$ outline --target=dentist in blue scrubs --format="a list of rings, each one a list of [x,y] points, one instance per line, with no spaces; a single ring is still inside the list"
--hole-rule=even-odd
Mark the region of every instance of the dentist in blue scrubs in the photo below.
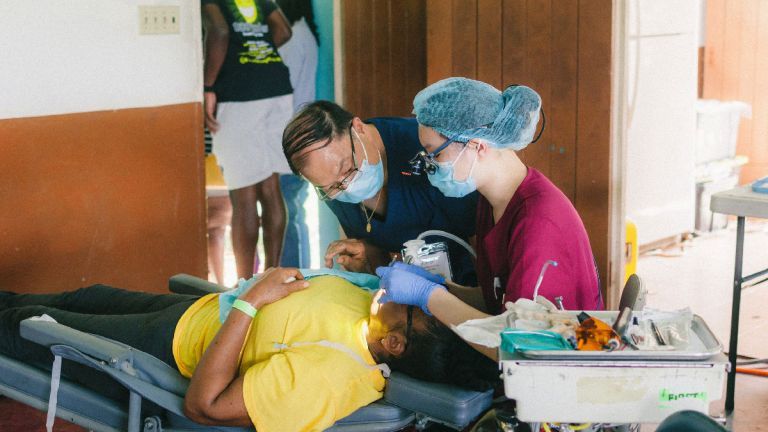
[[[298,112],[285,129],[282,142],[285,155],[293,172],[306,178],[337,217],[347,238],[330,244],[325,255],[325,265],[331,267],[335,261],[347,270],[371,273],[379,266],[388,264],[403,247],[403,243],[428,230],[443,230],[468,241],[474,234],[477,192],[461,198],[446,197],[423,176],[412,176],[409,162],[413,155],[422,149],[418,135],[418,124],[415,118],[382,117],[363,120],[333,102],[316,101]],[[451,241],[438,237],[427,237],[426,242],[441,241],[448,243],[454,280],[460,283],[473,283],[476,279],[472,259],[465,250]]]

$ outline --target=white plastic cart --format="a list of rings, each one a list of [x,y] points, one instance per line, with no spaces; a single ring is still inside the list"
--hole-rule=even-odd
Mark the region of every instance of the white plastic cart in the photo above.
[[[613,352],[591,351],[529,351],[521,354],[499,351],[506,396],[517,401],[517,417],[524,422],[574,423],[658,423],[673,413],[682,410],[694,410],[708,414],[710,401],[721,400],[729,366],[728,360],[722,353],[722,346],[703,321],[695,315],[692,329],[690,347],[685,351],[619,351]],[[603,319],[618,312],[588,312]]]

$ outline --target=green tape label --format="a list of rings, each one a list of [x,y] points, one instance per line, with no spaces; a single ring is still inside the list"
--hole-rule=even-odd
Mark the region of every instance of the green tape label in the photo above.
[[[707,393],[703,391],[699,392],[671,392],[667,389],[661,389],[659,396],[659,402],[670,402],[688,400],[696,400],[707,401]]]

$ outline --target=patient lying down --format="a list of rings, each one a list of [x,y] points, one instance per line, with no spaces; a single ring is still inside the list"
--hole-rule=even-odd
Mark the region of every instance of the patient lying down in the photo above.
[[[219,320],[218,294],[199,297],[173,294],[155,295],[97,285],[71,292],[47,295],[0,293],[0,353],[43,367],[50,367],[52,356],[48,349],[19,337],[19,323],[25,318],[46,314],[67,326],[123,342],[157,357],[192,379],[185,400],[185,413],[198,423],[235,426],[253,425],[261,432],[277,430],[321,430],[382,396],[386,366],[424,380],[451,383],[478,390],[488,388],[499,378],[495,364],[462,342],[453,332],[419,309],[392,303],[378,304],[371,293],[335,276],[324,276],[305,281],[297,269],[269,269],[257,283],[239,298],[259,310],[253,318],[241,309],[233,309],[223,324]],[[62,373],[68,378],[113,397],[120,397],[103,375],[79,365],[66,362]],[[291,277],[297,278],[295,282],[283,283]]]

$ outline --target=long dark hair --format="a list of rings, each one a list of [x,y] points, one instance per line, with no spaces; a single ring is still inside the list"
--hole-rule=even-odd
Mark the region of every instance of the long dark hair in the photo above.
[[[450,384],[477,391],[483,391],[495,387],[500,381],[500,373],[497,363],[482,354],[470,346],[446,326],[433,317],[425,315],[425,328],[418,331],[414,328],[407,343],[407,347],[404,353],[398,357],[389,358],[385,361],[393,370],[405,373],[415,378],[433,382]]]
[[[302,18],[305,19],[313,35],[318,43],[319,45],[319,37],[316,24],[314,18],[311,0],[277,0],[278,5],[285,15],[291,25]]]

